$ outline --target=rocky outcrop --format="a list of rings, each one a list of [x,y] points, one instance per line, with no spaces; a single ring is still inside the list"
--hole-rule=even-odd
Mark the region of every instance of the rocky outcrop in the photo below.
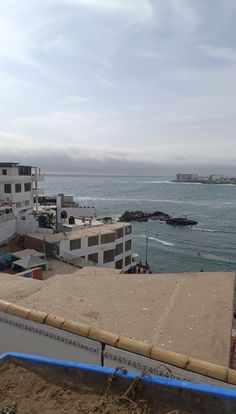
[[[147,219],[158,220],[166,220],[170,218],[170,216],[166,213],[165,213],[158,211],[151,213],[145,213],[141,211],[125,211],[125,212],[119,219],[119,221],[124,222],[130,222],[134,221],[141,222],[146,222],[149,220]]]
[[[183,217],[174,218],[169,215],[169,214],[162,212],[158,211],[151,213],[145,213],[141,211],[125,211],[124,213],[119,219],[120,222],[147,222],[149,219],[154,220],[159,220],[164,221],[168,224],[176,226],[183,226],[194,225],[198,224],[198,222],[194,220],[187,219],[186,217],[182,218]]]
[[[170,218],[166,220],[166,224],[177,226],[181,226],[196,225],[198,224],[198,222],[194,220],[192,220],[185,218]]]

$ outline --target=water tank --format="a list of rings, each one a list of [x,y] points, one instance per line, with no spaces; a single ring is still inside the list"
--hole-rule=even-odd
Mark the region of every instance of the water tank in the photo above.
[[[74,216],[70,216],[68,221],[70,225],[76,224],[75,223],[75,217]]]

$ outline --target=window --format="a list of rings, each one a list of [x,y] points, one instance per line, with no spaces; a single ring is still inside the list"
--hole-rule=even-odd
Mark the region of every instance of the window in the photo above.
[[[127,266],[131,264],[131,256],[127,256],[126,258],[125,256],[125,266]]]
[[[16,208],[21,208],[21,202],[16,202]]]
[[[128,235],[132,233],[132,226],[130,225],[131,226],[126,226],[125,229],[125,235]]]
[[[25,166],[19,166],[18,169],[19,175],[25,175],[30,176],[31,174],[31,167]]]
[[[125,243],[125,250],[126,252],[132,249],[132,243],[131,238],[129,241],[128,239]]]
[[[115,254],[115,250],[111,249],[113,250],[108,250],[103,252],[103,262],[106,263],[113,262],[114,260]]]
[[[111,233],[109,234],[105,234],[101,235],[101,244],[111,243],[115,241],[115,233]]]
[[[98,245],[99,243],[99,236],[90,236],[92,237],[88,237],[88,244],[89,248],[91,246]]]
[[[31,191],[31,183],[25,183],[24,186],[24,191],[26,192]]]
[[[93,263],[98,263],[98,253],[94,253],[89,255],[88,256],[88,261],[95,262]]]
[[[21,192],[21,184],[15,184],[15,193],[17,193]]]
[[[81,239],[77,239],[73,240],[70,240],[70,250],[76,250],[81,248]]]
[[[117,229],[116,233],[116,237],[119,238],[124,237],[124,228],[123,227],[118,229]]]
[[[116,256],[123,253],[123,243],[120,243],[116,245],[116,249],[115,254]]]
[[[2,169],[2,175],[7,175],[7,169]]]
[[[30,201],[28,200],[25,201],[25,206],[29,206],[30,205]]]
[[[11,193],[11,184],[4,184],[4,193]]]
[[[115,268],[118,269],[122,269],[123,267],[123,259],[120,260],[115,262]]]

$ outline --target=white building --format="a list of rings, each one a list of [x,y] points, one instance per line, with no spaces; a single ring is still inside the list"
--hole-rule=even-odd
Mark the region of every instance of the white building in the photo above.
[[[39,193],[43,191],[38,189],[38,181],[44,180],[44,176],[37,167],[19,165],[19,163],[5,162],[0,162],[0,199],[3,203],[2,208],[4,204],[8,205],[9,212],[3,215],[1,213],[0,225],[1,225],[0,229],[2,233],[2,241],[6,240],[14,234],[16,233],[21,234],[25,234],[36,230],[37,226],[37,222],[33,214],[34,196],[36,200],[36,210],[37,212],[38,205],[37,198]],[[11,221],[11,225],[10,225],[2,224],[8,222]]]
[[[84,266],[93,264],[98,266],[114,268],[123,270],[127,270],[130,266],[132,262],[132,226],[127,223],[117,223],[109,225],[91,226],[64,233],[59,233],[44,235],[40,233],[29,234],[25,239],[26,244],[25,247],[29,247],[44,251],[48,255],[52,254],[65,260],[83,267]]]
[[[92,217],[96,216],[96,210],[94,206],[88,206],[80,205],[79,202],[75,202],[73,198],[73,196],[67,196],[63,194],[58,194],[57,199],[57,222],[63,221],[63,217],[69,218],[71,216],[76,218],[83,217]]]

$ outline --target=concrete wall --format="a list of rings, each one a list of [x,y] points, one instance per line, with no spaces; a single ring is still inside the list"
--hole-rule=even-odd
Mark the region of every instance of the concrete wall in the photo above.
[[[27,249],[33,249],[40,252],[44,252],[44,242],[45,241],[34,238],[29,237],[31,236],[25,235],[24,238],[24,248]]]
[[[29,216],[24,220],[18,218],[16,222],[16,230],[17,234],[21,235],[25,235],[28,233],[33,233],[37,231],[38,229],[38,222],[33,216]]]
[[[16,227],[16,220],[12,215],[8,215],[12,217],[3,216],[0,218],[6,217],[6,220],[3,220],[3,218],[0,222],[0,243],[2,243],[6,241],[15,234],[17,230]]]
[[[123,367],[131,371],[138,371],[142,373],[158,375],[206,384],[217,385],[223,387],[235,388],[236,382],[236,372],[230,369],[158,348],[149,344],[112,334],[81,323],[67,321],[57,316],[34,310],[27,309],[0,300],[0,353],[9,352],[20,352],[94,364],[110,367]],[[163,361],[168,359],[168,363]]]
[[[9,352],[20,352],[51,357],[101,365],[101,353],[102,347],[100,343],[79,336],[47,325],[27,320],[16,316],[10,315],[0,312],[0,353]]]

